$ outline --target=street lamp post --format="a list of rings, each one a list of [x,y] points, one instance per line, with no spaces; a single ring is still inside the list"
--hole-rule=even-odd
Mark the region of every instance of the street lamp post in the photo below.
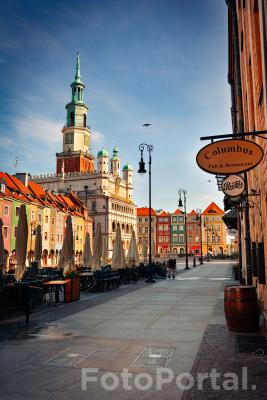
[[[36,235],[35,222],[36,221],[31,221],[30,224],[30,229],[31,227],[30,232],[31,233],[30,240],[30,244],[29,259],[29,264],[31,263],[32,259],[32,236],[35,236]]]
[[[206,223],[204,223],[204,227],[206,228],[206,244],[207,248],[206,257],[207,262],[209,261],[209,257],[208,246],[208,239],[209,229]]]
[[[196,211],[198,215],[197,218],[199,220],[200,230],[200,243],[201,253],[200,260],[200,264],[203,264],[203,251],[202,234],[202,220],[201,209],[197,208]]]
[[[186,201],[186,194],[187,194],[186,190],[182,189],[178,189],[179,199],[178,206],[179,208],[184,206],[185,224],[185,248],[186,264],[185,269],[187,270],[189,269],[188,264],[188,255],[187,238],[187,218]],[[184,203],[183,205],[182,198],[182,194],[183,196]]]
[[[145,163],[143,159],[143,152],[145,148],[146,148],[149,153],[149,277],[146,281],[146,282],[150,282],[152,283],[156,281],[153,279],[152,262],[152,253],[151,249],[152,241],[152,228],[151,207],[151,166],[152,162],[151,153],[153,150],[153,145],[145,144],[147,143],[143,143],[139,145],[139,149],[141,153],[141,158],[139,164],[139,168],[138,173],[140,174],[144,174],[147,172],[145,168]]]

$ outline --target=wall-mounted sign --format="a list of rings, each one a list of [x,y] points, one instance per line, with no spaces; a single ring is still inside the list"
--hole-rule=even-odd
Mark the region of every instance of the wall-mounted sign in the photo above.
[[[230,175],[225,178],[222,182],[222,190],[224,194],[230,197],[237,197],[241,195],[245,189],[245,184],[244,180],[241,176],[237,175]]]
[[[221,140],[210,144],[202,148],[198,153],[196,157],[196,161],[199,167],[205,171],[213,174],[224,175],[228,175],[235,174],[247,171],[257,166],[263,158],[263,149],[257,144],[248,140],[229,139],[227,140]]]

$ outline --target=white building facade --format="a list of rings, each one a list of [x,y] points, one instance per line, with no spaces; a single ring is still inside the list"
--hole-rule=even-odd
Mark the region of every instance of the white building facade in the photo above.
[[[67,122],[62,131],[63,135],[63,145],[62,152],[57,154],[57,170],[56,174],[33,176],[32,180],[40,184],[46,189],[59,193],[74,191],[87,207],[94,222],[94,233],[97,223],[101,223],[102,240],[106,240],[108,251],[108,258],[112,258],[112,252],[116,234],[116,227],[120,225],[126,256],[130,241],[132,229],[136,232],[136,206],[133,199],[133,167],[127,163],[121,168],[118,145],[114,147],[111,159],[107,150],[103,149],[97,153],[97,166],[95,170],[95,158],[89,153],[91,133],[86,124],[88,107],[83,102],[83,93],[84,85],[81,81],[79,55],[77,57],[75,81],[71,84],[72,90],[72,101],[66,105],[67,113]],[[80,116],[82,110],[83,118]]]

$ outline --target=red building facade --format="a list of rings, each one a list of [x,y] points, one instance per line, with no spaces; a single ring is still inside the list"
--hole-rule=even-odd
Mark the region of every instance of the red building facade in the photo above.
[[[165,255],[171,252],[171,216],[170,214],[165,212],[164,210],[156,215],[156,251],[158,255]]]

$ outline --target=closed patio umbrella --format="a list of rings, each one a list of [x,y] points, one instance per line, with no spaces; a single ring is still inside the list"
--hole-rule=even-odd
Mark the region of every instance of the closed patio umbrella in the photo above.
[[[147,256],[147,246],[144,234],[142,238],[142,254],[143,260],[145,263]]]
[[[107,264],[108,260],[108,253],[107,238],[105,237],[103,237],[102,244],[102,256],[101,265],[104,266]]]
[[[66,226],[63,244],[60,258],[59,262],[59,266],[64,268],[64,274],[71,272],[75,270],[74,259],[73,233],[72,220],[70,215],[68,215],[66,222]]]
[[[153,236],[152,235],[151,242],[151,253],[152,257],[154,260],[155,262],[156,253],[156,249],[155,240]]]
[[[92,262],[93,260],[91,246],[91,242],[89,233],[88,232],[86,233],[85,242],[83,256],[83,261],[84,267],[91,268],[92,268]]]
[[[94,269],[100,269],[101,265],[102,249],[102,241],[101,228],[101,224],[97,222],[96,233],[94,238],[93,249],[94,265]]]
[[[38,225],[36,231],[35,247],[34,252],[34,258],[38,265],[38,269],[41,268],[42,247],[42,242],[41,227],[42,226]]]
[[[4,275],[5,273],[6,259],[4,246],[3,233],[3,222],[1,218],[0,221],[0,270],[2,270],[2,274]]]
[[[112,269],[121,269],[125,267],[125,257],[122,240],[121,235],[120,226],[118,226],[116,232],[116,237],[114,246],[113,250],[112,261]]]
[[[132,228],[132,233],[129,248],[127,258],[128,262],[128,266],[133,266],[138,264],[139,262],[139,258],[137,245],[136,240],[135,232]]]
[[[17,227],[16,242],[15,249],[16,253],[17,265],[14,276],[17,281],[21,281],[22,278],[26,269],[26,264],[25,266],[27,251],[28,229],[26,210],[26,207],[23,203],[20,207],[19,214],[18,226]]]

